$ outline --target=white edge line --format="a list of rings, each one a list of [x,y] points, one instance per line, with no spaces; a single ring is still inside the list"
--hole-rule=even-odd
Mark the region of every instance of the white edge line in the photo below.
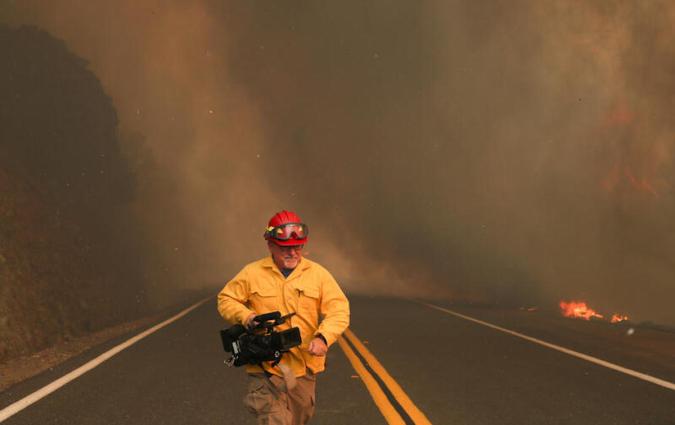
[[[477,319],[431,304],[419,300],[418,302],[429,307],[491,328],[529,341],[567,354],[607,368],[612,369],[637,378],[666,388],[671,390],[675,390],[675,383],[658,378],[630,369],[618,365],[589,355],[578,352],[541,340]]]
[[[71,381],[81,376],[135,343],[164,327],[179,319],[206,302],[213,297],[210,296],[185,309],[174,316],[156,325],[120,344],[93,359],[76,369],[36,391],[6,407],[0,411],[0,422],[4,421],[10,417],[57,390]]]

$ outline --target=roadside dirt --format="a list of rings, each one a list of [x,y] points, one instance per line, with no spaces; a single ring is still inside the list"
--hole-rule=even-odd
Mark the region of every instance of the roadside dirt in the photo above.
[[[4,391],[15,384],[36,375],[57,365],[97,345],[124,334],[147,326],[158,321],[160,314],[113,326],[91,334],[63,342],[46,349],[30,355],[12,359],[0,365],[0,391]]]

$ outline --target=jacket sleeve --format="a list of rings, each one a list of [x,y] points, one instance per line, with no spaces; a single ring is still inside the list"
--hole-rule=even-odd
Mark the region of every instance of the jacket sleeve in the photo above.
[[[224,319],[231,323],[237,323],[244,324],[249,315],[254,312],[246,306],[250,295],[250,286],[247,278],[246,267],[228,282],[218,295],[218,311]]]
[[[324,317],[319,326],[315,334],[321,334],[325,339],[328,346],[335,342],[349,325],[350,315],[350,311],[349,302],[338,284],[329,272],[325,270],[325,277],[323,280],[321,302],[321,315]]]

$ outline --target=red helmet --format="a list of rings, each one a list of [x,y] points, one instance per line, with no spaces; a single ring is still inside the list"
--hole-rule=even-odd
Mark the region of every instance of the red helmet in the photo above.
[[[298,215],[289,211],[284,210],[277,213],[269,220],[267,229],[264,234],[265,239],[281,246],[293,246],[306,244],[309,231],[308,227],[304,224]]]

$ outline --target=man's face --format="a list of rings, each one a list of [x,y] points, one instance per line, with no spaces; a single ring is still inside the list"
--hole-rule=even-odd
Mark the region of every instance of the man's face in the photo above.
[[[268,243],[268,247],[275,263],[279,269],[294,269],[299,263],[302,256],[302,251],[303,245],[287,246],[280,246],[270,241]]]

